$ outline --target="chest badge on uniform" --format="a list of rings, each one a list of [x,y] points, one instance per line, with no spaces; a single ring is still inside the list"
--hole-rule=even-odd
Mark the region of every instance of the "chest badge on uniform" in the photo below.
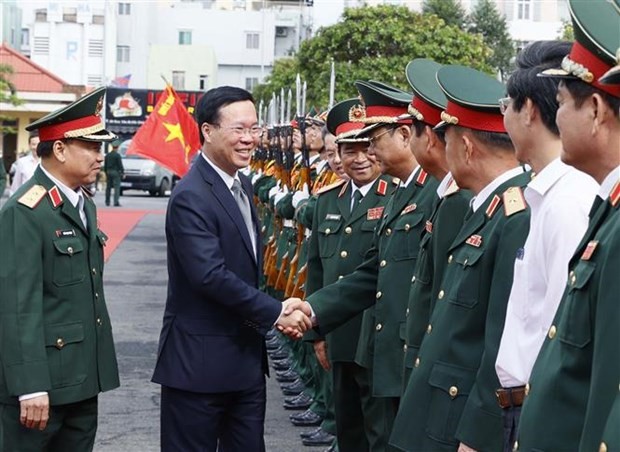
[[[380,219],[383,213],[384,208],[382,205],[381,207],[377,207],[369,209],[368,208],[367,215],[367,220],[375,220]]]
[[[597,247],[599,242],[595,240],[593,240],[588,243],[580,259],[586,261],[590,260]]]
[[[408,213],[412,212],[417,209],[417,205],[418,204],[414,203],[407,206],[401,211],[401,215],[404,215]]]
[[[341,215],[339,214],[327,214],[325,218],[327,220],[334,220],[336,221],[341,219]]]
[[[75,237],[76,235],[76,233],[74,229],[71,229],[67,230],[57,230],[56,229],[55,234],[58,238],[63,237]]]
[[[482,243],[482,237],[480,236],[481,235],[475,234],[471,236],[466,240],[466,243],[475,247],[480,247]]]

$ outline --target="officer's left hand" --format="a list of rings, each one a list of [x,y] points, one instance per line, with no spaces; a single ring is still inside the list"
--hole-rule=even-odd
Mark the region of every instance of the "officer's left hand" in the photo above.
[[[329,371],[331,367],[329,359],[327,355],[327,345],[325,340],[316,340],[313,345],[316,357],[322,367],[327,371]]]
[[[20,401],[20,423],[28,428],[43,430],[46,428],[49,417],[49,396],[47,394],[36,397]]]
[[[459,444],[458,452],[477,452],[476,450],[462,443]]]

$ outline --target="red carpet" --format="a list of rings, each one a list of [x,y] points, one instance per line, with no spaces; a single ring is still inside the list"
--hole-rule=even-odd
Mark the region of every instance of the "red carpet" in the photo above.
[[[145,215],[150,213],[165,214],[164,210],[129,210],[114,208],[100,208],[97,213],[99,224],[99,228],[107,235],[109,239],[104,249],[104,260],[107,261],[112,254],[126,236],[137,224]]]

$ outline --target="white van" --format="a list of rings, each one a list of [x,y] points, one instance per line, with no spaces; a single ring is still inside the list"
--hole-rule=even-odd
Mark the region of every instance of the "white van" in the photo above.
[[[132,140],[125,140],[119,147],[118,151],[121,155],[124,169],[124,177],[121,181],[121,193],[125,190],[137,190],[148,191],[151,196],[164,196],[169,195],[172,187],[178,178],[170,171],[150,159],[134,154],[126,155]]]

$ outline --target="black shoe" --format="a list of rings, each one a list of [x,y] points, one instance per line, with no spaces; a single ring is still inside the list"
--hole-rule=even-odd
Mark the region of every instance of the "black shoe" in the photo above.
[[[290,369],[292,364],[291,360],[287,358],[287,359],[276,361],[272,361],[272,366],[274,370],[279,371],[277,370],[285,371]]]
[[[294,381],[299,377],[298,373],[291,369],[288,370],[280,373],[276,373],[276,380],[281,383],[293,382]]]
[[[311,437],[302,439],[302,443],[306,446],[331,446],[334,442],[335,436],[321,429],[321,430]]]
[[[286,349],[279,348],[269,353],[270,356],[272,360],[276,361],[285,359],[289,357],[289,353]]]
[[[272,351],[276,350],[281,347],[281,342],[279,338],[274,336],[274,337],[267,340],[266,341],[266,347],[268,351]]]
[[[317,414],[312,411],[308,409],[304,412],[291,415],[289,417],[293,425],[306,427],[309,426],[316,426],[320,425],[323,420],[323,418]]]
[[[283,404],[283,407],[288,410],[306,410],[312,403],[313,399],[302,392],[302,393],[297,396],[289,398],[286,398]]]
[[[114,205],[115,207],[119,207],[122,206],[118,203],[115,203]]]
[[[300,437],[303,439],[308,438],[316,434],[317,434],[318,431],[322,429],[321,428],[320,426],[316,428],[311,430],[300,433]]]
[[[281,389],[283,394],[287,396],[292,396],[297,395],[303,392],[306,388],[302,381],[298,379],[294,381],[294,382],[282,385]]]
[[[109,202],[105,202],[106,207],[107,206],[110,206],[110,203]]]
[[[337,442],[335,439],[332,444],[325,452],[338,452],[339,449],[338,448]]]

